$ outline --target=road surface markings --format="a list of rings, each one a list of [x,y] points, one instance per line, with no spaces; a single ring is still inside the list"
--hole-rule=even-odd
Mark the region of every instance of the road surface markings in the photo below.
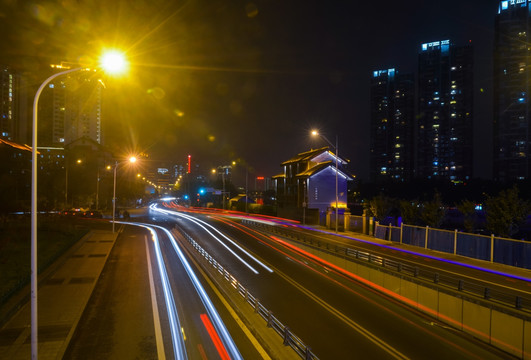
[[[154,319],[155,333],[157,349],[158,359],[161,360],[166,360],[164,346],[162,338],[162,334],[159,314],[158,309],[158,305],[155,290],[151,263],[149,246],[147,236],[145,236],[145,242],[147,253],[148,270],[149,276],[151,295],[153,314]]]

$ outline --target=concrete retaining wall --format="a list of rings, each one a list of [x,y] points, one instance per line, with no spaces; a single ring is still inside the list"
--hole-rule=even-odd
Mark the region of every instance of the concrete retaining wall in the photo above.
[[[495,308],[491,305],[478,299],[467,298],[456,291],[444,290],[404,277],[394,275],[370,266],[353,262],[325,251],[326,249],[316,249],[301,243],[286,239],[295,245],[345,270],[371,282],[374,288],[382,287],[398,295],[399,300],[449,325],[520,358],[531,360],[531,322],[529,318],[509,308],[503,310],[502,306]]]

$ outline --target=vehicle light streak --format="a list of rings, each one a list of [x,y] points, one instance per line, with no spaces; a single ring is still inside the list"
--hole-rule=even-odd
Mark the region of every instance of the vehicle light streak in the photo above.
[[[271,273],[274,271],[270,268],[228,237],[213,226],[202,220],[196,218],[192,216],[173,211],[167,210],[159,209],[153,206],[151,209],[157,211],[170,215],[178,216],[184,218],[193,222],[199,226],[203,229],[224,247],[237,258],[252,271],[256,274],[259,272],[256,270],[249,264],[231,249],[222,241],[210,231],[205,227],[208,227],[217,233],[236,247],[261,266],[267,271]]]
[[[154,228],[162,230],[168,237],[186,272],[213,323],[213,325],[220,337],[224,347],[230,356],[229,359],[243,359],[237,347],[225,326],[213,304],[178,245],[176,239],[170,231],[161,226],[149,224],[126,222],[118,222],[124,224],[138,226],[148,229],[151,232],[155,246],[157,260],[163,281],[163,286],[168,313],[171,325],[172,339],[174,343],[174,349],[177,347],[175,354],[177,359],[187,359],[186,355],[183,338],[184,337],[176,335],[180,333],[179,328],[185,334],[178,320],[176,308],[173,296],[165,268],[164,269],[162,255],[160,249],[158,237]]]
[[[225,348],[211,322],[206,314],[201,314],[200,316],[203,323],[213,342],[222,360],[230,360],[230,357],[229,357]]]
[[[368,241],[341,234],[337,234],[322,230],[300,225],[292,225],[292,226],[308,230],[320,232],[326,234],[338,236],[346,239],[353,240],[397,251],[421,257],[435,260],[456,265],[473,269],[498,275],[528,282],[531,282],[531,278],[524,277],[512,274],[506,273],[461,262],[451,260],[439,257],[429,255],[388,245],[376,243],[371,241]]]
[[[152,236],[154,246],[159,270],[162,282],[165,301],[169,320],[173,346],[175,357],[177,359],[187,359],[187,356],[183,338],[180,331],[181,328],[174,299],[166,270],[163,264],[163,260],[160,248],[159,240],[155,230],[152,227],[140,224],[130,223],[129,224],[143,227],[149,230]]]
[[[368,280],[342,268],[306,251],[275,236],[270,236],[270,238],[305,257],[310,259],[324,266],[325,265],[332,269],[336,272],[358,281],[363,284],[412,307],[421,310],[437,319],[442,319],[458,328],[463,328],[478,337],[484,339],[490,339],[491,342],[499,344],[504,347],[513,349],[516,352],[522,351],[509,344],[504,342],[499,339],[494,338],[489,334],[473,328],[446,315],[408,298],[402,295],[396,293],[382,286]],[[442,340],[458,348],[465,353],[469,351],[449,342],[445,339],[438,337]]]
[[[212,319],[213,324],[221,338],[225,347],[230,355],[232,359],[243,359],[237,347],[225,326],[222,320],[203,287],[202,286],[187,260],[179,247],[175,238],[171,232],[165,228],[155,225],[151,225],[164,231],[169,238],[181,262],[201,299],[202,302],[206,309],[210,319]]]

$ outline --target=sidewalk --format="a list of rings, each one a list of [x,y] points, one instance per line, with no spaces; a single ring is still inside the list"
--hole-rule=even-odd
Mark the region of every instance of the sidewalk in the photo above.
[[[37,296],[38,304],[38,359],[61,359],[73,334],[116,240],[118,233],[100,230],[92,230],[68,251],[60,260],[44,273],[39,275]],[[16,308],[20,303],[20,309],[0,328],[0,359],[31,359],[31,306],[28,295],[30,291],[28,286],[19,297],[14,299],[0,310],[0,315],[5,317],[9,309]]]

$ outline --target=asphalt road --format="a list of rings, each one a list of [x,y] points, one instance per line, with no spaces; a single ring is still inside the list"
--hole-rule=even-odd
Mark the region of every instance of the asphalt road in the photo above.
[[[429,359],[488,359],[509,358],[509,356],[461,332],[453,330],[421,313],[413,311],[399,303],[312,261],[310,257],[305,257],[291,251],[268,236],[264,236],[251,229],[240,226],[237,221],[230,223],[202,215],[194,216],[211,224],[227,238],[205,225],[186,219],[168,215],[169,219],[191,236],[241,283],[299,337],[322,359],[354,358],[375,359],[396,358]],[[268,271],[260,262],[272,270]]]
[[[208,288],[209,284],[192,262],[188,264],[210,298],[224,325],[217,324],[213,313],[199,293],[198,286],[191,281],[185,266],[167,235],[161,229],[153,228],[157,235],[161,257],[157,257],[157,247],[150,231],[140,226],[126,226],[118,238],[65,354],[64,359],[133,359],[182,358],[197,359],[236,358],[263,358],[255,345],[229,311],[215,295],[215,291]],[[231,353],[230,345],[221,332],[223,326],[229,329],[228,334],[237,340],[236,351]],[[176,315],[173,319],[167,308],[172,308]],[[163,277],[167,278],[168,288],[164,288]]]

